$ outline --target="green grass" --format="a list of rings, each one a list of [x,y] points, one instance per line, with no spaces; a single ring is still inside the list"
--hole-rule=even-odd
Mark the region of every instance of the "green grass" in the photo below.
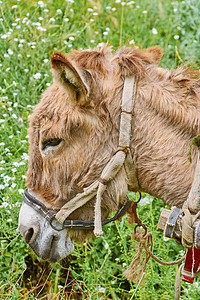
[[[136,252],[137,243],[131,240],[132,226],[128,224],[126,215],[121,221],[104,226],[104,236],[88,241],[83,246],[77,245],[74,254],[60,264],[52,266],[40,261],[29,248],[17,231],[17,226],[19,209],[22,202],[21,195],[25,185],[25,175],[27,168],[27,159],[28,147],[27,136],[28,118],[34,106],[40,99],[40,95],[52,81],[50,70],[50,55],[56,50],[67,52],[72,48],[92,48],[107,42],[115,49],[124,45],[136,45],[142,48],[160,44],[164,49],[164,56],[161,62],[162,67],[174,68],[181,64],[179,57],[185,62],[195,64],[199,62],[200,44],[200,2],[195,0],[180,1],[158,0],[115,1],[111,0],[95,1],[78,0],[72,1],[56,0],[38,1],[30,0],[12,1],[0,1],[0,106],[0,225],[0,299],[66,299],[66,295],[71,299],[138,299],[142,300],[153,299],[173,299],[174,282],[177,266],[161,266],[150,259],[146,269],[144,283],[140,286],[128,282],[123,275],[123,271],[127,268]],[[165,205],[162,201],[149,197],[153,201],[148,204],[139,207],[139,214],[149,230],[153,232],[154,246],[154,253],[164,260],[173,260],[181,257],[183,250],[182,246],[178,245],[173,241],[164,241],[161,233],[156,232],[156,226],[161,210]],[[199,286],[199,281],[192,285],[182,284],[182,290],[181,299],[200,299]]]

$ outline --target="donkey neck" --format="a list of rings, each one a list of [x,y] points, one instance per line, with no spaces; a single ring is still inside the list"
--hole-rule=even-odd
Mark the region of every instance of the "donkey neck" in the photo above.
[[[181,127],[179,122],[175,118],[171,121],[170,116],[167,120],[166,115],[159,113],[153,104],[149,105],[149,99],[146,93],[139,90],[135,104],[132,146],[135,157],[137,173],[137,177],[142,191],[150,194],[165,201],[167,204],[172,205],[181,206],[186,199],[192,184],[197,157],[197,153],[194,149],[192,156],[192,163],[188,161],[189,145],[190,141],[193,136],[192,133],[193,130],[186,130],[185,127]],[[156,99],[157,103],[162,101],[161,97],[160,99]],[[197,121],[199,127],[200,125],[200,117]],[[200,110],[197,110],[197,117],[200,111]]]

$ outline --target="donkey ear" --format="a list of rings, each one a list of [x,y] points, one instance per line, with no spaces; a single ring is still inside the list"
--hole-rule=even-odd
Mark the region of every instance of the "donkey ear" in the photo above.
[[[74,106],[75,104],[84,105],[87,101],[88,97],[90,93],[91,77],[90,73],[86,70],[81,69],[73,62],[68,60],[64,54],[60,52],[53,52],[55,53],[51,56],[52,74],[54,79],[60,86],[66,90],[69,96],[69,100]]]
[[[150,63],[160,64],[159,63],[163,55],[163,49],[159,46],[154,46],[146,49],[139,50],[141,51],[141,53],[144,57],[143,59]]]

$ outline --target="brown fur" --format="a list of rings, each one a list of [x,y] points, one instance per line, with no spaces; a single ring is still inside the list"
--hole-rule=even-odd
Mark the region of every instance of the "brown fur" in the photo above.
[[[131,150],[134,158],[140,190],[162,199],[170,205],[181,205],[187,198],[193,179],[196,155],[194,150],[192,164],[188,162],[189,143],[192,138],[200,132],[200,96],[199,73],[186,69],[181,68],[170,71],[157,66],[162,56],[162,49],[157,46],[149,49],[139,50],[128,48],[121,49],[113,55],[110,48],[105,47],[101,50],[97,49],[93,50],[72,51],[68,54],[55,53],[52,58],[54,84],[44,92],[42,99],[35,109],[30,120],[29,136],[30,150],[29,168],[27,175],[27,186],[50,207],[59,208],[100,176],[103,168],[116,150],[118,145],[120,108],[124,78],[133,74],[137,81],[137,93],[132,124],[132,133]],[[119,202],[123,200],[127,192],[126,177],[123,168],[114,181],[109,184],[108,190],[104,195],[102,205],[102,214],[105,219],[109,213],[117,208]],[[69,219],[93,219],[95,198],[92,201],[72,214]],[[62,144],[47,154],[42,153],[41,146],[42,141],[52,138],[59,138],[63,140]],[[82,242],[91,232],[76,230],[72,230],[68,232],[73,239]]]

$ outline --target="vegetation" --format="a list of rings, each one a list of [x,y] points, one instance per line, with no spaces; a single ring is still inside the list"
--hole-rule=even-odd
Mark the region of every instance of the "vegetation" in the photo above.
[[[27,167],[28,153],[27,131],[28,123],[28,118],[34,106],[39,100],[41,94],[52,81],[50,70],[50,56],[54,50],[67,52],[72,48],[86,48],[100,46],[106,42],[115,49],[123,45],[138,46],[142,48],[160,44],[164,49],[164,56],[161,63],[163,67],[174,68],[184,62],[195,64],[199,62],[200,44],[200,2],[195,0],[176,1],[164,0],[138,0],[134,1],[106,0],[56,0],[37,1],[33,0],[9,0],[0,2],[0,106],[0,225],[0,299],[138,299],[142,300],[153,299],[173,299],[175,274],[178,266],[161,266],[150,259],[147,266],[143,282],[140,286],[128,282],[123,275],[123,271],[127,268],[136,252],[136,242],[131,241],[131,234],[134,226],[127,223],[127,216],[123,217],[121,222],[117,221],[104,227],[104,236],[87,242],[81,246],[77,245],[74,253],[59,264],[51,266],[39,260],[25,243],[17,230],[18,215],[22,199],[22,194],[25,187],[25,175]],[[139,214],[143,222],[148,226],[148,231],[153,231],[154,247],[153,252],[162,259],[168,261],[180,258],[184,253],[184,248],[170,240],[163,240],[162,234],[155,231],[160,212],[165,205],[162,201],[147,195],[143,195],[142,205],[139,206]],[[200,299],[198,279],[192,286],[182,282],[181,299]],[[138,195],[130,194],[131,199],[135,199]]]

